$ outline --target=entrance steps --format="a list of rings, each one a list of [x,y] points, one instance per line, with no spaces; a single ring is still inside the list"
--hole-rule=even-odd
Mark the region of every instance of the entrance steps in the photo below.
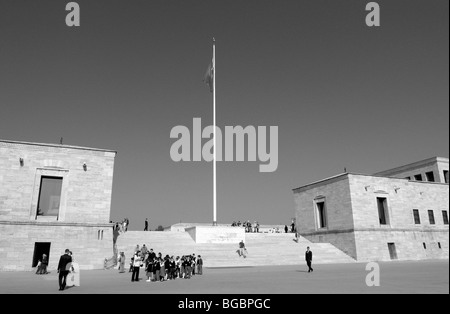
[[[294,241],[294,234],[268,233],[246,233],[245,243],[248,253],[247,258],[239,257],[237,252],[238,244],[196,244],[187,232],[179,232],[171,231],[161,232],[151,231],[147,232],[141,231],[129,231],[120,235],[117,240],[117,246],[118,252],[124,252],[128,262],[132,256],[137,244],[141,247],[144,243],[148,249],[152,248],[157,255],[160,251],[163,255],[178,256],[195,254],[203,257],[204,267],[244,267],[278,265],[293,265],[305,263],[304,254],[308,245],[313,253],[313,264],[339,263],[354,263],[355,260],[329,243],[312,243],[303,237],[299,237],[298,242]]]

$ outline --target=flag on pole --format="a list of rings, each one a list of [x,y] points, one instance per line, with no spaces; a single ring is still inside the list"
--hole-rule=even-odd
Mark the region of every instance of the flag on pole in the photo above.
[[[209,86],[210,90],[210,92],[213,92],[213,88],[214,70],[212,62],[211,62],[208,67],[204,76],[204,77],[203,81]]]

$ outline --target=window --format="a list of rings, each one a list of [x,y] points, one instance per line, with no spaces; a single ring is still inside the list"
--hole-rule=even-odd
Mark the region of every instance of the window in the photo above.
[[[414,209],[413,211],[414,219],[415,224],[419,225],[420,223],[421,225],[420,214],[418,209]]]
[[[426,251],[427,248],[426,243],[423,243],[423,247]]]
[[[433,210],[428,210],[429,221],[431,225],[434,225],[435,223],[435,219]]]
[[[379,219],[380,225],[387,225],[388,223],[388,213],[387,200],[386,198],[378,197],[377,198],[377,203],[378,207]]]
[[[444,182],[448,184],[449,182],[449,172],[448,170],[444,170],[443,172],[444,174]]]
[[[448,225],[449,223],[448,216],[448,212],[444,210],[445,211],[442,211],[444,225]]]
[[[431,172],[427,172],[426,175],[427,181],[430,182],[435,182],[435,179],[434,174],[431,170]]]
[[[37,212],[37,216],[59,216],[59,211],[60,206],[61,192],[63,179],[59,177],[50,177],[42,176],[41,179]]]
[[[442,249],[441,243],[439,241],[438,243],[438,248],[441,249]]]
[[[326,228],[327,226],[327,222],[326,211],[325,202],[323,201],[316,203],[318,216],[318,224],[319,228]]]
[[[416,175],[414,175],[414,179],[417,181],[423,181],[422,175],[420,174]]]
[[[411,177],[407,177],[404,179],[411,180]]]
[[[397,260],[398,257],[397,256],[396,248],[395,243],[388,243],[388,247],[391,260]]]

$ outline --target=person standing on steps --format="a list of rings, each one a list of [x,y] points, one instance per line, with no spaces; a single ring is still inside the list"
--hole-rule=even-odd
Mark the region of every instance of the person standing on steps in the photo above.
[[[311,250],[310,252],[310,247],[307,247],[307,250],[305,254],[305,258],[308,268],[308,273],[313,271],[312,265],[312,261],[313,255]]]

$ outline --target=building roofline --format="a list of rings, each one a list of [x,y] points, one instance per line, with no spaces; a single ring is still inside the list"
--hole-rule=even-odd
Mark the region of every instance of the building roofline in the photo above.
[[[108,152],[117,154],[117,151],[108,149],[92,148],[87,147],[75,146],[60,144],[54,144],[42,143],[32,142],[18,141],[6,140],[0,139],[0,143],[15,144],[25,145],[38,146],[50,147],[59,148],[75,149],[82,150],[95,151],[104,152]]]
[[[351,173],[343,173],[330,177],[317,181],[311,183],[303,186],[298,187],[293,189],[293,191],[295,194],[298,190],[303,189],[311,188],[312,186],[316,186],[325,184],[326,182],[331,181],[336,179],[340,179],[347,176],[347,175]]]
[[[409,170],[417,169],[418,168],[438,162],[444,162],[449,163],[449,158],[441,157],[434,157],[419,161],[405,165],[397,167],[379,172],[378,172],[373,175],[395,175],[396,173],[400,173]]]
[[[369,177],[382,178],[386,179],[399,180],[408,181],[412,183],[424,184],[439,185],[448,185],[447,183],[437,182],[419,181],[411,180],[404,178],[387,177],[382,175],[376,175],[378,174],[373,175],[357,173],[343,173],[338,175],[334,176],[318,181],[293,189],[294,194],[295,193],[300,192],[300,190],[308,190],[314,187],[315,187],[327,184],[331,182],[335,182],[345,178],[349,176],[349,175]]]

